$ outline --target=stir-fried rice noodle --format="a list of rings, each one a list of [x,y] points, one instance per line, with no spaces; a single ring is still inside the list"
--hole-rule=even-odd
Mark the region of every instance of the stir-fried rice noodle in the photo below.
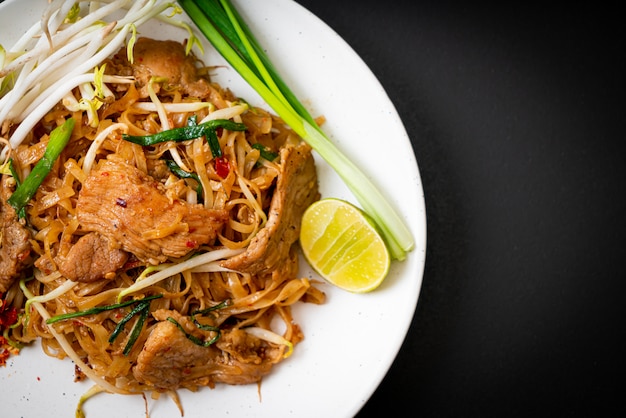
[[[282,121],[261,109],[251,107],[208,78],[209,69],[190,56],[169,66],[185,50],[181,44],[138,39],[133,65],[127,60],[125,48],[100,64],[109,80],[103,85],[107,93],[96,110],[80,104],[87,88],[96,89],[94,82],[77,86],[39,120],[20,143],[6,154],[23,180],[44,153],[51,131],[71,117],[77,121],[69,142],[26,208],[26,218],[18,222],[28,233],[28,249],[19,273],[5,290],[5,298],[16,305],[26,305],[26,313],[8,335],[13,341],[27,343],[40,339],[45,354],[62,359],[70,356],[83,372],[104,390],[121,393],[164,392],[184,388],[192,390],[217,383],[241,384],[257,382],[289,354],[303,336],[291,313],[291,306],[298,301],[321,303],[325,297],[309,280],[298,276],[298,259],[295,247],[302,209],[319,197],[311,150]],[[214,119],[226,119],[246,125],[246,131],[216,129],[222,156],[215,158],[205,137],[143,146],[123,139],[123,134],[142,136]],[[47,318],[132,301],[136,303],[46,324]],[[164,74],[142,61],[162,54]],[[15,189],[15,179],[4,173],[3,199]],[[1,136],[8,139],[21,126],[14,122]],[[262,149],[276,158],[261,157]],[[4,203],[4,212],[12,210]]]

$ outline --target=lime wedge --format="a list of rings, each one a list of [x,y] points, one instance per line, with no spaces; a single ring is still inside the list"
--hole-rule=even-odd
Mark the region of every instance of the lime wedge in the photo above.
[[[390,254],[381,236],[376,229],[372,220],[361,210],[350,203],[339,199],[327,198],[318,201],[309,206],[303,214],[300,236],[300,245],[306,259],[315,271],[329,282],[347,291],[358,293],[368,292],[378,287],[387,275],[390,264]]]

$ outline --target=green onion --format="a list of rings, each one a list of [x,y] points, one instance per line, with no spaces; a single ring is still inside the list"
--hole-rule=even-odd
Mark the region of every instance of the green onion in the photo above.
[[[8,202],[15,210],[19,214],[32,198],[43,181],[49,173],[52,167],[67,144],[71,136],[75,123],[74,118],[68,118],[63,125],[56,128],[51,132],[49,141],[43,156],[37,163],[31,172],[22,183],[18,186],[13,194],[9,197]]]
[[[201,182],[199,177],[196,173],[188,172],[179,167],[173,160],[165,160],[166,164],[172,173],[178,177],[183,179],[188,178],[195,179],[198,183],[196,190],[197,194],[201,195],[203,190]]]
[[[252,148],[256,149],[260,151],[260,156],[266,160],[268,161],[272,161],[276,159],[278,157],[277,153],[272,151],[266,147],[259,143],[252,144]]]
[[[218,341],[221,336],[221,331],[219,327],[202,324],[196,319],[196,315],[202,315],[220,309],[229,305],[230,301],[227,299],[216,305],[202,310],[197,310],[193,312],[191,316],[194,324],[201,330],[215,332],[215,336],[209,340],[205,341],[186,332],[182,325],[172,317],[168,317],[167,320],[177,326],[181,332],[183,332],[187,338],[195,344],[200,346],[207,347]]]
[[[132,300],[120,303],[92,308],[84,311],[79,311],[55,316],[48,319],[45,323],[50,324],[69,319],[97,314],[102,312],[126,307],[132,305],[136,306],[117,324],[109,338],[109,343],[113,343],[128,322],[135,316],[139,314],[139,317],[133,326],[130,333],[129,338],[124,348],[123,353],[126,357],[130,352],[138,337],[147,318],[151,301],[162,297],[162,295],[152,295],[139,300]]]
[[[134,325],[132,329],[128,340],[123,351],[123,353],[125,356],[129,354],[133,346],[140,334],[144,324],[148,316],[149,310],[149,303],[145,304],[142,304],[142,308],[140,311],[140,316]]]
[[[118,309],[121,308],[136,304],[144,303],[152,300],[157,299],[162,297],[162,295],[152,295],[139,300],[131,300],[120,303],[110,305],[94,307],[87,310],[74,312],[63,314],[58,315],[50,318],[46,321],[47,324],[51,324],[69,319],[97,314],[105,311]]]
[[[192,316],[199,315],[203,315],[223,308],[229,305],[231,300],[227,299],[214,306],[200,310],[193,311]]]
[[[185,337],[187,338],[195,344],[203,347],[207,347],[213,344],[220,338],[221,334],[219,328],[215,327],[210,327],[212,331],[216,331],[216,335],[209,340],[205,341],[191,334],[187,333],[180,323],[173,318],[168,316],[167,320],[172,323],[176,325],[180,331],[184,333]]]
[[[223,119],[214,119],[201,124],[195,124],[195,122],[188,120],[187,126],[167,130],[150,135],[142,136],[135,136],[123,134],[123,139],[143,146],[149,146],[168,141],[173,141],[178,142],[206,136],[211,150],[214,157],[221,157],[221,150],[216,133],[216,129],[221,128],[233,131],[242,131],[246,130],[246,125]]]
[[[11,157],[8,162],[8,166],[11,174],[15,181],[18,188],[21,184],[21,181],[19,175],[16,170],[14,166],[13,160]],[[25,207],[22,207],[17,213],[19,219],[23,219],[26,218],[26,212]]]
[[[352,191],[364,210],[376,223],[382,234],[393,258],[401,260],[406,257],[406,253],[414,248],[413,236],[398,214],[375,186],[328,138],[281,78],[250,30],[229,0],[210,0],[206,1],[178,0],[180,5],[216,49],[294,131],[310,144],[313,149],[334,169]]]
[[[150,302],[144,300],[140,302],[117,324],[109,338],[109,343],[114,342],[117,337],[121,332],[126,324],[136,315],[141,312],[148,309]]]

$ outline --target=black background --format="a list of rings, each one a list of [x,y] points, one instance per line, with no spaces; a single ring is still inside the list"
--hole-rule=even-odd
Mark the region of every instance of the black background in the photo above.
[[[526,2],[513,3],[386,1],[297,0],[341,35],[371,68],[388,93],[409,132],[422,177],[427,213],[428,243],[424,280],[417,309],[404,345],[383,382],[358,417],[404,416],[433,417],[464,416],[614,416],[625,411],[619,388],[624,372],[624,261],[626,254],[624,240],[624,119],[624,23],[618,19],[617,3],[538,5]]]

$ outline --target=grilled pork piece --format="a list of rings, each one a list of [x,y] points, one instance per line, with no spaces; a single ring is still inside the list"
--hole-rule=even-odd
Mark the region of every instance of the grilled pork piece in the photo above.
[[[222,262],[222,266],[238,271],[254,274],[271,271],[289,258],[290,249],[299,237],[300,225],[303,212],[309,205],[320,198],[318,190],[317,175],[310,146],[303,142],[296,146],[289,145],[281,149],[280,155],[281,161],[280,172],[274,194],[271,202],[267,224],[253,239],[245,252]]]
[[[6,292],[11,286],[16,278],[18,278],[22,269],[28,264],[31,250],[30,240],[30,233],[19,221],[15,211],[7,202],[13,191],[13,187],[9,183],[13,181],[11,176],[3,175],[1,180],[0,189],[0,294]]]
[[[204,341],[212,337],[207,331],[203,331],[194,325],[189,317],[181,316],[177,311],[159,310],[152,313],[159,322],[151,332],[142,350],[137,359],[137,363],[133,369],[134,376],[140,382],[153,385],[161,389],[177,389],[181,387],[193,388],[197,386],[213,386],[214,383],[243,384],[258,382],[264,375],[268,374],[273,364],[279,360],[281,353],[278,349],[272,349],[269,345],[239,329],[223,331],[221,337],[216,344],[205,347],[195,344],[173,323],[166,319],[171,316],[190,334]],[[220,350],[226,351],[227,355]]]
[[[223,210],[206,209],[201,204],[192,204],[179,200],[171,200],[166,194],[163,185],[150,176],[133,166],[122,161],[112,160],[104,160],[90,173],[79,193],[77,204],[77,216],[83,230],[97,232],[106,237],[122,249],[135,255],[139,260],[153,264],[165,262],[169,257],[176,258],[182,257],[202,245],[212,243],[218,231],[228,219],[228,213]]]
[[[133,75],[137,81],[140,97],[148,97],[148,83],[153,76],[166,79],[164,84],[174,88],[181,88],[184,93],[194,97],[203,98],[207,97],[211,91],[208,81],[197,74],[196,59],[191,55],[185,54],[184,46],[180,43],[175,41],[162,41],[143,37],[138,39],[133,49],[133,63],[131,64],[126,61],[126,65],[130,66]],[[117,57],[126,57],[126,51],[124,47]],[[153,87],[157,93],[160,88],[160,83],[154,83]]]
[[[105,236],[95,232],[91,232],[79,239],[71,248],[66,257],[61,260],[58,265],[59,272],[65,277],[70,280],[80,282],[91,282],[105,278],[112,278],[117,270],[123,267],[129,257],[129,253],[118,248],[115,248],[113,242]]]

